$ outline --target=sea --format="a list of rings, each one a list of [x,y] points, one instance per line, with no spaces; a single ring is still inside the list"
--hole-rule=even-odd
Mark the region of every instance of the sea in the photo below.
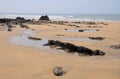
[[[120,14],[47,14],[51,20],[67,21],[87,21],[102,22],[120,22]],[[44,14],[0,14],[0,18],[12,18],[13,19],[17,17],[24,17],[26,19],[33,19],[37,20]]]

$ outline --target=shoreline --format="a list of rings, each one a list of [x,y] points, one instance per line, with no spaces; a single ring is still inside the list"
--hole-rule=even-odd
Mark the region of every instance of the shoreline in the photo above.
[[[82,21],[96,22],[120,22],[119,16],[120,14],[48,14],[51,20],[66,21],[77,21],[77,22],[79,21],[84,22]],[[40,16],[45,15],[43,14],[29,14],[31,15],[27,14],[0,14],[0,18],[4,18],[15,19],[17,17],[22,17],[26,19],[33,19],[38,20]]]

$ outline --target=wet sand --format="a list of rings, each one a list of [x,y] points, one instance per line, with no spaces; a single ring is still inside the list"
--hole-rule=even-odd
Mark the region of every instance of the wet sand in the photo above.
[[[119,72],[120,74],[120,49],[114,49],[109,46],[114,45],[120,44],[120,39],[119,41],[120,35],[119,36],[120,30],[120,22],[109,22],[108,25],[99,24],[95,25],[72,23],[75,25],[80,26],[80,28],[78,28],[74,26],[68,26],[71,24],[67,23],[65,25],[55,24],[47,24],[37,25],[27,24],[32,30],[33,28],[36,33],[35,32],[35,36],[43,39],[54,40],[58,40],[64,42],[68,42],[74,44],[78,46],[84,46],[93,49],[98,49],[102,50],[107,54],[104,56],[79,56],[75,54],[61,53],[61,52],[54,49],[50,49],[55,51],[51,51],[43,49],[36,48],[32,46],[27,46],[17,45],[10,42],[9,42],[12,36],[13,37],[17,35],[21,35],[23,32],[27,30],[28,29],[23,29],[19,27],[14,28],[12,32],[4,31],[0,31],[0,79],[119,79],[120,77]],[[69,40],[63,39],[66,38],[87,38],[90,37],[105,37],[105,39],[101,41],[83,41]],[[57,77],[52,73],[52,69],[56,66],[62,66],[67,73],[63,76]],[[94,32],[71,32],[64,30],[67,29],[71,29],[76,30],[87,29],[98,30],[100,31]],[[89,26],[98,26],[96,27],[87,27]]]

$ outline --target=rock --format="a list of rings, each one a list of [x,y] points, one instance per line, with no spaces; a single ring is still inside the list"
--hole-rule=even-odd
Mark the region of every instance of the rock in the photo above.
[[[13,28],[12,24],[8,23],[6,23],[7,27],[8,27],[8,31],[11,32]]]
[[[0,19],[0,23],[8,23],[12,21],[13,19],[1,18]]]
[[[35,37],[28,37],[28,39],[33,40],[43,40],[41,38]]]
[[[100,40],[98,41],[103,40],[106,38],[102,37],[89,37],[89,39],[96,40]]]
[[[80,26],[76,26],[74,27],[80,28]]]
[[[80,32],[84,32],[84,30],[77,30]]]
[[[16,17],[16,20],[26,20],[22,17]]]
[[[28,29],[30,27],[26,26],[28,25],[20,24],[20,27],[23,28],[27,28]]]
[[[93,53],[94,51],[88,48],[81,46],[79,46],[77,50],[78,53],[82,53],[86,55],[91,55],[89,56],[95,55]]]
[[[96,55],[101,55],[102,56],[106,54],[104,52],[99,50],[95,50],[93,54]]]
[[[57,36],[66,36],[62,34],[61,34],[57,34]]]
[[[85,22],[86,24],[91,25],[98,25],[94,22]]]
[[[72,51],[72,53],[76,53],[76,52],[80,54],[80,53],[86,55],[91,55],[89,56],[96,55],[94,56],[98,55],[102,56],[106,54],[104,52],[99,50],[95,50],[95,51],[86,47],[81,46],[77,46],[73,44],[69,43],[59,42],[61,41],[48,40],[48,43],[43,46],[55,46],[60,47],[60,49],[64,50],[71,53]]]
[[[116,45],[111,45],[110,47],[114,49],[120,49],[120,44]]]
[[[54,75],[57,76],[63,76],[65,74],[65,70],[64,72],[63,67],[54,67],[53,70]]]
[[[50,20],[48,16],[47,15],[45,16],[41,16],[39,20],[45,20],[49,21]]]
[[[8,31],[11,32],[12,30],[12,28],[8,28]]]

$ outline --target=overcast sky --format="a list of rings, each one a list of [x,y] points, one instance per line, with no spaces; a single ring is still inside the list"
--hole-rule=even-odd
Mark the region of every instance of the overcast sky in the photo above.
[[[120,14],[120,0],[0,0],[0,13],[46,13],[61,14],[61,13],[68,14],[95,14],[99,13],[100,15],[101,13],[108,14]]]

